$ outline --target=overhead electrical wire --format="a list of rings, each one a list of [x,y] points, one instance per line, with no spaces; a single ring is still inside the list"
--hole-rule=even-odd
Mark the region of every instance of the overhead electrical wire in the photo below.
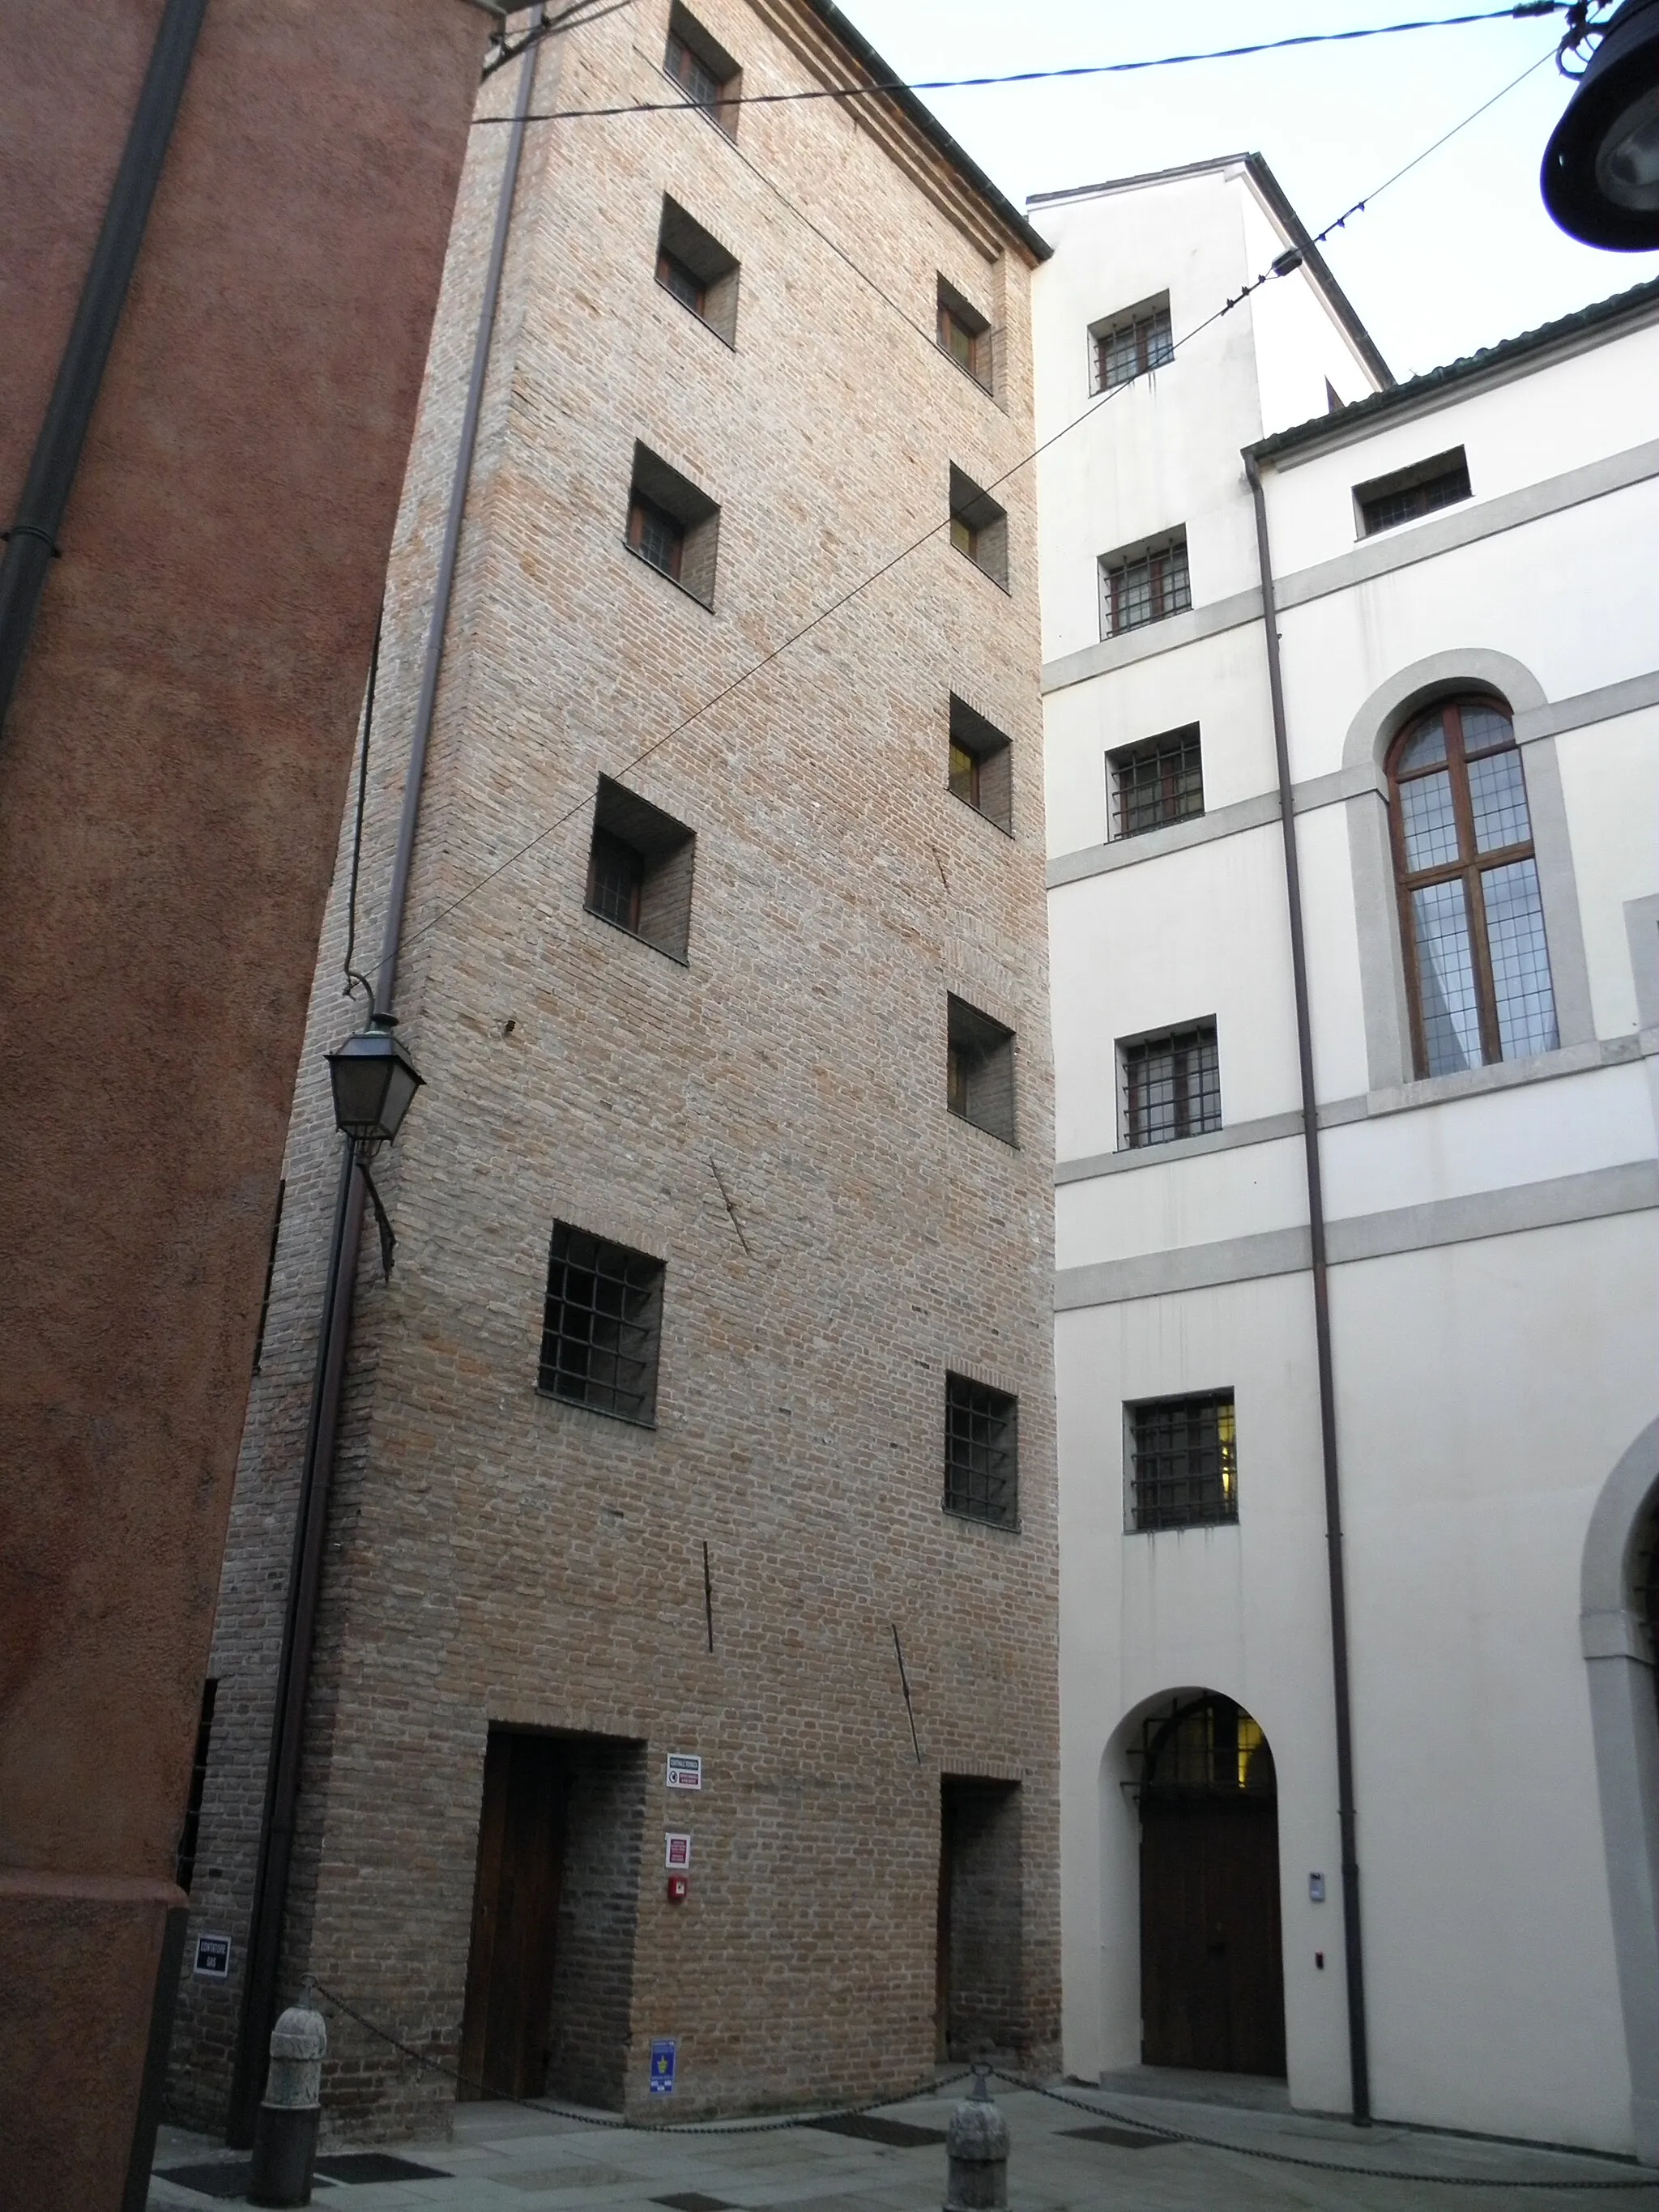
[[[948,516],[927,529],[853,584],[617,769],[616,775],[628,775],[718,708],[826,622],[949,528]],[[1310,247],[1316,247],[1554,58],[1553,46],[1497,92],[1309,239],[1305,246],[1292,246],[1206,317],[1173,342],[1174,356],[1264,286],[1299,266]],[[592,800],[586,796],[565,810],[447,902],[405,940],[411,945],[435,930],[453,914],[590,807]],[[989,493],[1011,480],[1139,380],[1109,387],[1081,411],[981,488]],[[890,307],[896,305],[836,246],[833,248]],[[896,309],[912,329],[921,328],[902,309]],[[821,239],[825,235],[803,215],[801,218]],[[793,208],[778,186],[777,194]]]
[[[769,93],[741,94],[711,103],[678,99],[623,103],[605,106],[530,112],[526,121],[592,119],[684,111],[706,114],[714,104],[722,110],[829,100],[847,101],[895,94],[959,90],[1116,76],[1431,30],[1570,13],[1573,0],[1516,0],[1516,4],[1498,9],[1328,32],[1312,32],[1221,48],[1096,64],[935,80],[875,80],[859,85],[814,87]],[[476,117],[478,125],[506,121],[505,116]],[[547,27],[551,31],[564,27],[562,18]]]

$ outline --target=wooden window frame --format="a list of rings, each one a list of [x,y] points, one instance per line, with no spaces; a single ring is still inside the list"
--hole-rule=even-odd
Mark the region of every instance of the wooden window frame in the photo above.
[[[1388,811],[1416,1078],[1424,1080],[1430,1072],[1412,895],[1420,890],[1456,879],[1463,890],[1484,1066],[1500,1064],[1504,1056],[1484,896],[1479,895],[1478,878],[1488,872],[1528,860],[1537,866],[1534,838],[1484,852],[1477,849],[1462,716],[1466,707],[1498,714],[1510,728],[1507,744],[1483,747],[1474,757],[1479,760],[1516,749],[1512,719],[1506,703],[1494,696],[1470,693],[1432,702],[1411,718],[1394,738],[1387,755]],[[1444,771],[1448,775],[1459,846],[1456,860],[1413,872],[1408,864],[1401,787]],[[1445,759],[1401,773],[1397,763],[1416,734],[1434,720],[1441,721],[1445,733]],[[1523,794],[1526,764],[1521,763]]]

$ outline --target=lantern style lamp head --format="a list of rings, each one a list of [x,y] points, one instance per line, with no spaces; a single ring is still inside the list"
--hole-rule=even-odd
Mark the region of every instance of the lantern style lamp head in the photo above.
[[[1624,0],[1611,18],[1546,151],[1540,180],[1547,209],[1559,226],[1586,244],[1621,252],[1659,249],[1659,0]]]
[[[327,1055],[337,1125],[361,1150],[368,1151],[394,1139],[408,1108],[422,1080],[408,1053],[393,1034],[397,1024],[392,1016],[374,1014],[368,1030],[349,1039],[341,1048]]]

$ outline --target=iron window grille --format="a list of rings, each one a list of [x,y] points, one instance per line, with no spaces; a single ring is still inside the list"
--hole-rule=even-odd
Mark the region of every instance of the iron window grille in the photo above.
[[[1233,1701],[1215,1692],[1196,1698],[1173,1698],[1168,1708],[1146,1716],[1137,1741],[1127,1747],[1133,1795],[1199,1801],[1246,1794],[1262,1798],[1276,1796],[1276,1778],[1271,1749],[1259,1723]]]
[[[696,844],[695,833],[678,821],[609,778],[600,777],[596,797],[585,902],[588,911],[683,963],[687,960]]]
[[[707,607],[713,607],[720,507],[687,477],[641,443],[635,442],[625,541],[629,550]]]
[[[726,135],[735,138],[741,93],[741,72],[738,64],[703,27],[677,2],[671,10],[663,68],[666,75],[679,87],[691,104],[704,111]]]
[[[1472,495],[1465,451],[1460,447],[1403,470],[1355,487],[1354,495],[1362,534],[1369,536],[1468,499]]]
[[[607,1415],[646,1425],[654,1425],[665,1263],[562,1222],[555,1223],[551,1241],[538,1387],[547,1394]]]
[[[1142,309],[1091,327],[1091,390],[1097,392],[1128,382],[1172,361],[1175,351],[1168,298]]]
[[[1123,839],[1204,813],[1204,805],[1200,730],[1195,724],[1109,755],[1113,839]]]
[[[951,1113],[1011,1145],[1016,1141],[1014,1032],[953,994],[947,996],[947,1105]]]
[[[1015,1527],[1018,1520],[1018,1401],[1014,1396],[954,1373],[946,1373],[945,1386],[945,1510],[1002,1527]]]
[[[993,387],[992,335],[988,320],[940,276],[938,282],[938,344],[952,362],[988,392]]]
[[[1007,511],[953,465],[949,479],[950,536],[951,545],[1003,589],[1008,589]]]
[[[1186,539],[1183,534],[1130,556],[1103,556],[1099,563],[1101,629],[1103,637],[1111,637],[1172,616],[1190,607],[1191,600]]]
[[[1126,1407],[1131,1458],[1130,1521],[1136,1532],[1234,1522],[1238,1517],[1234,1395],[1231,1390],[1145,1401]]]
[[[1211,1022],[1126,1043],[1120,1047],[1123,1087],[1123,1123],[1126,1149],[1149,1146],[1219,1129],[1222,1126],[1216,1025]]]
[[[1012,747],[1009,737],[954,694],[950,698],[947,782],[950,793],[1012,835]]]
[[[1507,711],[1495,702],[1471,698],[1440,703],[1407,726],[1389,754],[1389,810],[1417,1073],[1434,1076],[1553,1050],[1559,1037],[1522,758]]]
[[[665,196],[659,233],[655,280],[668,292],[732,348],[736,344],[739,264],[734,256],[675,201]]]

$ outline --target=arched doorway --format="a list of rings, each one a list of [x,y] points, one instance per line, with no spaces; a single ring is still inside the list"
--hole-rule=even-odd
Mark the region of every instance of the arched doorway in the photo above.
[[[1258,1723],[1231,1698],[1206,1691],[1146,1717],[1131,1757],[1140,1817],[1140,1886],[1142,2062],[1147,2064],[1284,2076],[1285,2060],[1275,1774],[1271,1750]]]

